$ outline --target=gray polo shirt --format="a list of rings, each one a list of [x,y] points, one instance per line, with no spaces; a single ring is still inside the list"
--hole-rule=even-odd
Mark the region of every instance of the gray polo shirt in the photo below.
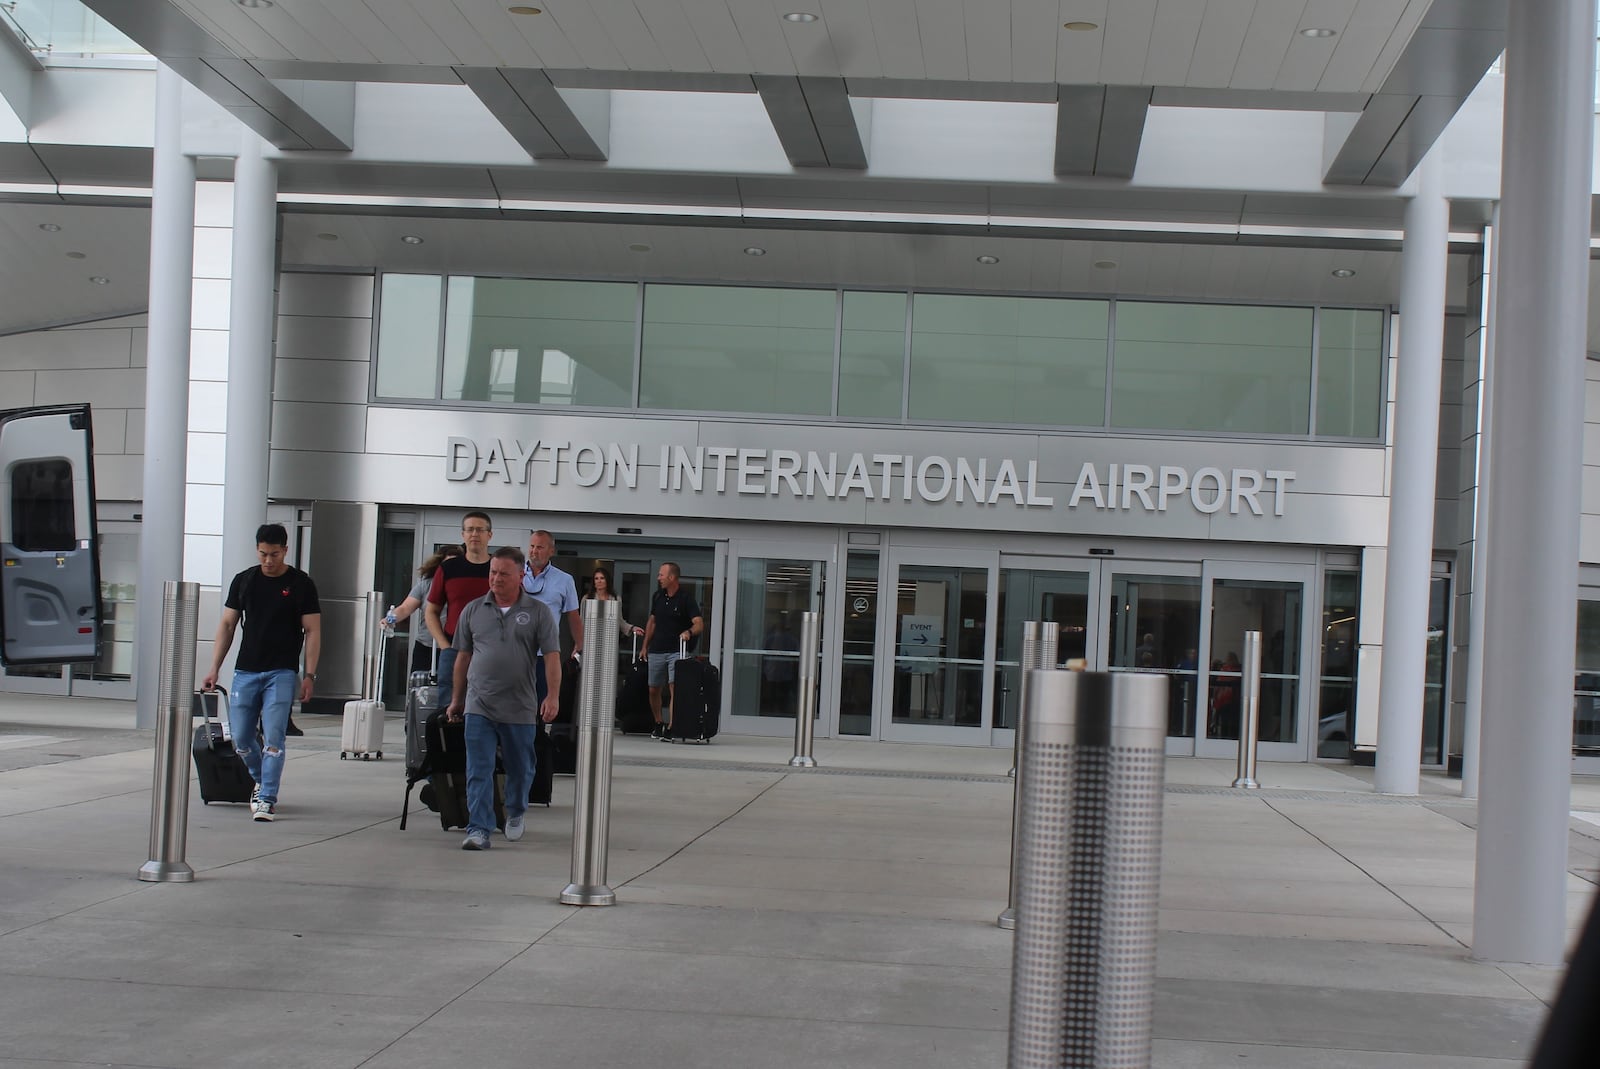
[[[535,686],[535,665],[541,649],[559,650],[559,641],[556,620],[549,608],[523,591],[516,602],[503,612],[491,594],[469,603],[458,621],[452,648],[473,655],[468,668],[465,711],[505,723],[531,724],[540,722]]]

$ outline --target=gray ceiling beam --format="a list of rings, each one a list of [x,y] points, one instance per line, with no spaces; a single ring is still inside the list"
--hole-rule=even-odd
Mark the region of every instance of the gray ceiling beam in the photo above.
[[[1338,185],[1366,185],[1391,189],[1403,184],[1504,49],[1506,10],[1504,0],[1436,0],[1403,50],[1391,73],[1354,122],[1330,116],[1324,154],[1324,183]]]
[[[32,125],[32,90],[35,75],[44,67],[15,34],[4,28],[0,28],[0,95],[26,128]]]
[[[246,61],[240,60],[168,0],[84,0],[85,5],[234,114],[241,122],[280,149],[348,151],[353,147],[354,85],[330,86],[300,82],[275,83]]]
[[[786,154],[794,167],[830,167],[861,170],[868,165],[862,134],[845,82],[836,78],[754,75],[753,81]]]
[[[1151,87],[1060,85],[1057,89],[1057,124],[1055,173],[1059,175],[1129,179],[1133,176],[1152,95]]]
[[[604,162],[609,156],[609,96],[607,90],[558,89],[544,71],[497,68],[462,68],[454,71],[522,147],[535,159],[562,159]]]

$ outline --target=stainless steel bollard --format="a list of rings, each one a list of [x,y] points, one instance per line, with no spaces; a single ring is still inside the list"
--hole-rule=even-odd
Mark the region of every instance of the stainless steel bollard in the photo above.
[[[363,638],[363,653],[361,683],[361,698],[381,701],[382,689],[383,651],[387,633],[382,625],[387,613],[383,591],[369,591],[366,595]]]
[[[1149,1069],[1154,996],[1167,690],[1167,677],[1154,673],[1034,672],[1022,759],[1021,858],[1010,1021],[1009,1069]]]
[[[195,672],[199,584],[171,580],[164,582],[160,656],[157,693],[157,721],[148,861],[140,868],[137,879],[147,882],[192,882],[195,872],[185,861],[189,786],[189,757]]]
[[[1261,674],[1261,631],[1245,631],[1244,636],[1240,683],[1240,730],[1237,775],[1232,784],[1234,788],[1258,789],[1260,785],[1256,778]]]
[[[997,918],[997,926],[1004,930],[1014,930],[1016,926],[1016,889],[1018,885],[1020,810],[1022,796],[1021,759],[1027,707],[1030,697],[1029,674],[1037,668],[1056,669],[1059,644],[1059,624],[1054,621],[1028,621],[1023,624],[1017,721],[1014,730],[1014,757],[1010,775],[1015,779],[1012,824],[1011,858],[1007,906]]]
[[[816,706],[817,663],[820,640],[819,613],[807,611],[802,614],[800,643],[798,681],[799,697],[795,733],[795,752],[789,763],[790,768],[816,768],[816,761],[812,755]]]
[[[616,701],[620,611],[615,598],[604,601],[588,600],[582,606],[586,649],[582,664],[577,730],[576,803],[574,812],[571,881],[559,896],[560,903],[585,906],[608,906],[616,904],[616,894],[607,884],[613,724]]]

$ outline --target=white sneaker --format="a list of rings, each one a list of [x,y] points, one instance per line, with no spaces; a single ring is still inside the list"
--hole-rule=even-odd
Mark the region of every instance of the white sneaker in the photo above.
[[[270,822],[274,820],[275,816],[275,804],[270,802],[260,801],[255,804],[254,811],[253,820],[257,822]]]
[[[461,849],[469,851],[480,851],[490,849],[491,844],[487,835],[480,831],[471,831],[462,842]]]
[[[525,834],[525,822],[524,817],[519,817],[508,819],[504,829],[504,835],[507,840],[513,842],[519,841]]]

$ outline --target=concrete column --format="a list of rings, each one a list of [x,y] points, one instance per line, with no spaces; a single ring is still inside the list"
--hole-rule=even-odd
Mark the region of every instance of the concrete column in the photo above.
[[[1484,654],[1473,955],[1480,960],[1560,965],[1564,949],[1578,556],[1594,110],[1596,0],[1521,0],[1508,6],[1499,277],[1491,387],[1485,593]]]
[[[1397,362],[1388,535],[1388,568],[1384,604],[1384,646],[1380,682],[1376,789],[1383,793],[1413,795],[1418,792],[1429,601],[1432,566],[1448,234],[1448,202],[1439,192],[1437,160],[1430,154],[1418,168],[1418,191],[1406,207],[1401,267],[1399,352]]]
[[[136,645],[136,724],[149,729],[156,725],[164,582],[182,578],[183,557],[195,178],[195,163],[181,152],[181,77],[164,65],[158,66],[151,222],[142,522],[140,535]]]
[[[228,346],[227,435],[223,497],[223,545],[221,582],[224,596],[232,576],[255,561],[255,530],[265,520],[272,393],[276,260],[276,163],[263,157],[261,139],[245,129],[234,175],[231,287]]]

